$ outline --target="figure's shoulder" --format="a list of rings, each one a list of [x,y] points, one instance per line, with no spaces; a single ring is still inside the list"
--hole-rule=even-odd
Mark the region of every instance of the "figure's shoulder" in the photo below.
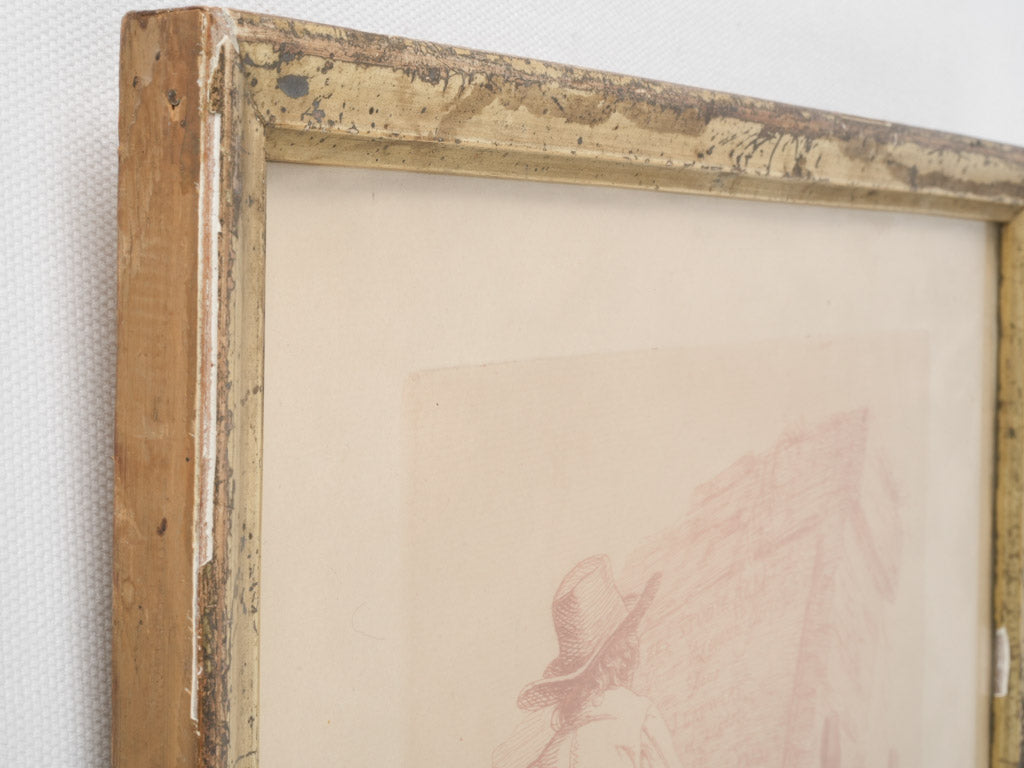
[[[642,719],[653,706],[653,702],[646,697],[637,694],[625,687],[616,687],[605,691],[598,709],[611,716],[628,719],[637,718]]]
[[[615,768],[638,765],[642,747],[644,724],[652,702],[626,689],[610,689],[595,706],[586,722],[580,724],[574,732],[569,765],[588,766],[601,766],[605,768]]]
[[[561,768],[573,765],[572,756],[573,745],[576,735],[570,731],[564,731],[555,735],[549,742],[543,751],[528,768]]]
[[[597,765],[606,768],[615,768],[619,765],[635,765],[631,757],[639,754],[644,726],[649,713],[655,709],[652,701],[625,688],[615,688],[607,690],[569,725],[555,734],[540,755],[528,768],[565,768],[569,766],[582,766]]]
[[[630,740],[642,727],[648,711],[653,706],[649,698],[638,695],[627,688],[609,688],[587,711],[584,717],[579,720],[576,729],[579,739],[584,741],[598,733],[600,741],[611,733],[616,739]]]

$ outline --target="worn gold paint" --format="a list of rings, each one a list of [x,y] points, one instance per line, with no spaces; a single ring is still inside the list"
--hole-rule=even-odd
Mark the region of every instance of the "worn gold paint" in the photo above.
[[[1022,664],[1024,649],[1024,630],[1022,612],[1024,597],[1024,529],[1022,515],[1024,508],[1024,212],[1002,229],[999,307],[1000,329],[997,414],[997,461],[993,614],[994,628],[1006,630],[1010,648],[1010,667],[1006,696],[993,699],[992,744],[992,766],[1020,765],[1024,756],[1024,670]]]
[[[971,139],[668,84],[450,48],[246,14],[238,16],[238,34],[257,112],[275,129],[293,135],[297,132],[426,143],[437,153],[488,147],[585,161],[592,173],[614,184],[629,183],[627,167],[652,166],[675,170],[655,186],[665,190],[706,192],[717,187],[730,188],[727,178],[744,177],[744,194],[761,199],[819,202],[820,197],[850,205],[930,211],[1004,221],[1024,203],[1024,156],[1019,149]],[[272,159],[330,163],[321,151],[305,157],[279,133],[267,145]],[[278,87],[281,79],[305,85],[300,90]],[[487,166],[474,168],[479,175],[488,175]],[[964,199],[976,204],[965,210]]]
[[[190,10],[127,16],[123,30],[121,90],[121,165],[119,195],[119,297],[115,515],[113,763],[117,766],[243,766],[256,764],[257,632],[261,424],[264,173],[263,128],[238,81],[241,74],[229,16]]]
[[[619,186],[779,201],[906,210],[1012,223],[1003,229],[998,468],[994,616],[1011,639],[1010,695],[993,703],[992,765],[1020,764],[1022,736],[1021,627],[1024,479],[1024,284],[1024,150],[972,139],[629,77],[233,11],[190,9],[127,16],[122,41],[114,610],[114,764],[118,766],[256,766],[257,686],[265,172],[267,159]]]

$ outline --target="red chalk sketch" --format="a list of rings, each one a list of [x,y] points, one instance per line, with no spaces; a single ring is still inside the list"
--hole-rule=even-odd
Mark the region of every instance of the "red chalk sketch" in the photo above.
[[[647,604],[637,616],[620,595],[615,603],[608,558],[590,558],[571,570],[554,600],[554,616],[563,662],[571,645],[563,602],[579,596],[582,569],[594,588],[600,582],[621,621],[624,611],[634,625],[612,637],[627,637],[638,658],[628,677],[614,678],[605,691],[593,690],[595,712],[611,694],[649,702],[671,736],[668,765],[727,766],[834,767],[867,765],[879,747],[869,716],[883,698],[880,659],[886,647],[885,607],[894,600],[899,581],[903,533],[899,517],[900,493],[882,464],[866,460],[868,412],[855,410],[785,436],[765,453],[746,456],[695,491],[691,506],[675,526],[641,544],[626,563],[621,583],[641,585]],[[519,704],[536,710],[493,755],[494,768],[661,764],[622,757],[622,762],[573,762],[562,747],[567,730],[560,695],[585,696],[556,660],[541,679],[524,689]],[[588,646],[587,660],[567,665],[578,675],[604,653]],[[883,747],[890,765],[900,759],[894,749]],[[607,640],[609,648],[619,652],[621,643]]]
[[[601,555],[585,559],[571,569],[557,590],[551,610],[559,644],[559,655],[549,664],[542,678],[527,685],[518,696],[518,705],[527,711],[552,706],[550,722],[554,733],[537,758],[530,763],[533,768],[559,768],[584,765],[603,766],[629,765],[672,768],[679,765],[667,726],[653,702],[631,690],[639,659],[638,625],[654,599],[660,582],[660,573],[649,576],[641,592],[623,597],[614,583],[609,558]]]

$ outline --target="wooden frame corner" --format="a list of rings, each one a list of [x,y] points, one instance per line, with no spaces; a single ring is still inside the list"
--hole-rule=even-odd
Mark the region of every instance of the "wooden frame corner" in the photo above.
[[[651,81],[240,12],[191,8],[126,16],[122,32],[120,88],[118,327],[113,598],[113,761],[115,766],[253,766],[257,765],[259,591],[266,162],[276,160],[604,185],[790,202],[922,212],[1002,223],[994,615],[1009,655],[996,661],[1003,689],[992,699],[992,766],[1024,763],[1024,567],[1024,150],[989,142]]]

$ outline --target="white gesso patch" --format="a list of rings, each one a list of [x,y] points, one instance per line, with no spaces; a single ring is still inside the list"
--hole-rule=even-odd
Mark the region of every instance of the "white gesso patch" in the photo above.
[[[214,505],[217,442],[217,360],[219,337],[217,302],[219,291],[219,262],[217,248],[220,232],[220,148],[222,133],[222,116],[215,112],[205,116],[201,124],[201,144],[204,162],[210,165],[201,169],[198,193],[199,218],[197,284],[199,289],[197,335],[198,374],[195,394],[197,407],[195,509],[192,583],[192,670],[190,692],[190,712],[193,722],[198,721],[198,679],[201,674],[197,633],[199,572],[212,558]],[[215,74],[215,70],[200,72],[200,90],[209,93],[208,82]],[[208,61],[219,62],[219,51],[230,38],[224,35],[218,43],[214,54]]]
[[[1009,636],[1005,627],[1000,627],[995,631],[993,647],[993,678],[992,682],[994,698],[1002,698],[1008,695],[1011,659]]]

